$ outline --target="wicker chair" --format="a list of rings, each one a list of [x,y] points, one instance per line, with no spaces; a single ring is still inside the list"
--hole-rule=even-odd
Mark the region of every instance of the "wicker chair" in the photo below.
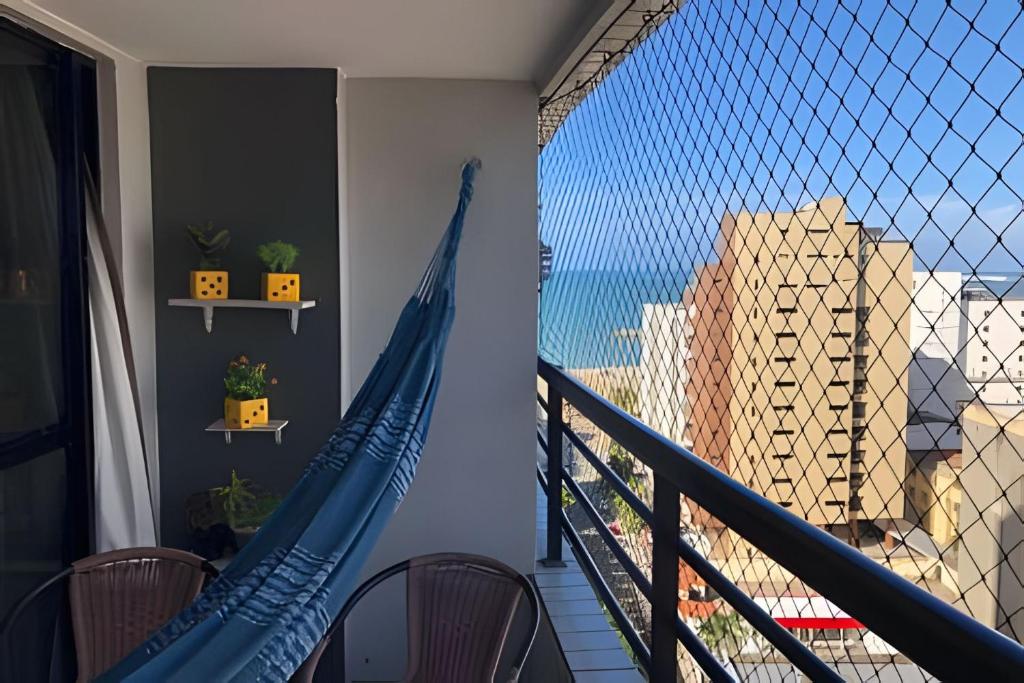
[[[116,663],[190,603],[201,592],[205,578],[216,576],[217,572],[208,562],[188,552],[166,548],[147,547],[111,551],[84,558],[42,584],[18,602],[0,627],[0,640],[13,654],[16,645],[9,640],[19,615],[55,584],[67,579],[71,621],[74,638],[78,682],[91,681]]]
[[[407,624],[409,649],[407,671],[403,681],[410,683],[429,683],[467,681],[483,683],[496,681],[502,654],[514,644],[509,642],[513,620],[523,599],[528,603],[530,621],[511,658],[508,680],[516,682],[536,636],[540,615],[538,599],[532,583],[506,565],[490,558],[467,554],[445,553],[414,558],[385,569],[362,584],[345,604],[324,638],[299,670],[291,677],[291,683],[312,683],[318,664],[326,651],[338,649],[344,658],[344,623],[356,604],[374,588],[389,578],[404,573],[406,577]]]

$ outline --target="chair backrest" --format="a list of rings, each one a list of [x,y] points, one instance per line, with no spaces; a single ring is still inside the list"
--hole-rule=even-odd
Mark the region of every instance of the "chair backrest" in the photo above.
[[[208,566],[201,557],[179,550],[151,547],[119,550],[94,555],[73,563],[69,583],[69,595],[79,681],[90,681],[114,665],[190,603],[200,593]]]
[[[388,568],[369,579],[356,590],[344,606],[322,642],[292,679],[292,683],[310,683],[324,649],[344,647],[342,634],[346,618],[359,601],[372,589],[387,579],[402,573],[406,573],[409,654],[405,680],[412,682],[457,681],[495,681],[503,654],[511,647],[516,647],[506,659],[510,667],[509,681],[517,679],[535,638],[540,618],[539,603],[533,586],[526,578],[502,563],[490,558],[470,554],[444,553],[414,558]],[[513,621],[524,599],[529,609],[529,624],[515,644],[509,642]]]

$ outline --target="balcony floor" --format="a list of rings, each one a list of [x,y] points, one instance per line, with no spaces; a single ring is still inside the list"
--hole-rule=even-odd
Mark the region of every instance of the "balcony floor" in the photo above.
[[[535,580],[554,630],[573,676],[578,683],[644,683],[644,679],[623,648],[617,633],[604,614],[602,607],[574,556],[568,542],[563,538],[562,555],[566,562],[565,568],[546,567],[539,561],[544,555],[547,524],[546,496],[538,483],[537,490],[537,531]]]

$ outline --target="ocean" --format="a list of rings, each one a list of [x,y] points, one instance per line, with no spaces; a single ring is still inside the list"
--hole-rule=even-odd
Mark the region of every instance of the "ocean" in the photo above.
[[[568,368],[590,368],[636,366],[640,358],[640,344],[637,333],[641,323],[643,306],[647,303],[667,303],[680,301],[687,282],[687,273],[664,273],[625,271],[556,271],[542,284],[540,296],[538,334],[538,352],[546,361]]]

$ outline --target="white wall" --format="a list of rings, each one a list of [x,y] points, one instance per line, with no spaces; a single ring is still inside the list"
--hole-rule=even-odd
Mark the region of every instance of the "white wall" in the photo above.
[[[358,387],[385,344],[402,306],[412,293],[452,213],[457,197],[461,161],[475,154],[483,163],[466,223],[458,265],[457,312],[427,447],[411,490],[372,557],[369,570],[421,553],[448,550],[476,552],[499,558],[524,573],[532,571],[534,545],[536,310],[537,246],[536,237],[536,95],[532,85],[516,82],[393,79],[348,79],[346,90],[350,315],[349,323],[351,386]]]
[[[98,59],[98,74],[100,98],[102,172],[105,179],[104,203],[106,216],[115,220],[111,227],[122,270],[128,316],[138,376],[146,445],[152,460],[151,483],[154,496],[159,494],[158,471],[156,464],[156,391],[154,318],[152,288],[153,259],[152,244],[152,219],[148,101],[145,66],[141,61],[33,4],[19,0],[2,0],[0,10],[8,10],[27,19],[32,26],[51,38]]]
[[[456,201],[461,161],[475,154],[483,163],[467,219],[458,266],[457,315],[448,346],[441,387],[426,448],[410,491],[368,562],[366,574],[420,553],[462,551],[493,556],[523,573],[533,572],[535,537],[535,402],[537,269],[536,213],[536,92],[531,84],[516,82],[389,79],[348,79],[345,90],[347,207],[350,314],[341,323],[349,326],[350,384],[357,388],[384,346],[400,310],[412,292],[450,217]],[[374,681],[401,669],[400,656],[389,664],[389,649],[400,646],[391,635],[382,643],[358,625],[350,625],[350,643],[370,662],[361,662],[358,674]]]

